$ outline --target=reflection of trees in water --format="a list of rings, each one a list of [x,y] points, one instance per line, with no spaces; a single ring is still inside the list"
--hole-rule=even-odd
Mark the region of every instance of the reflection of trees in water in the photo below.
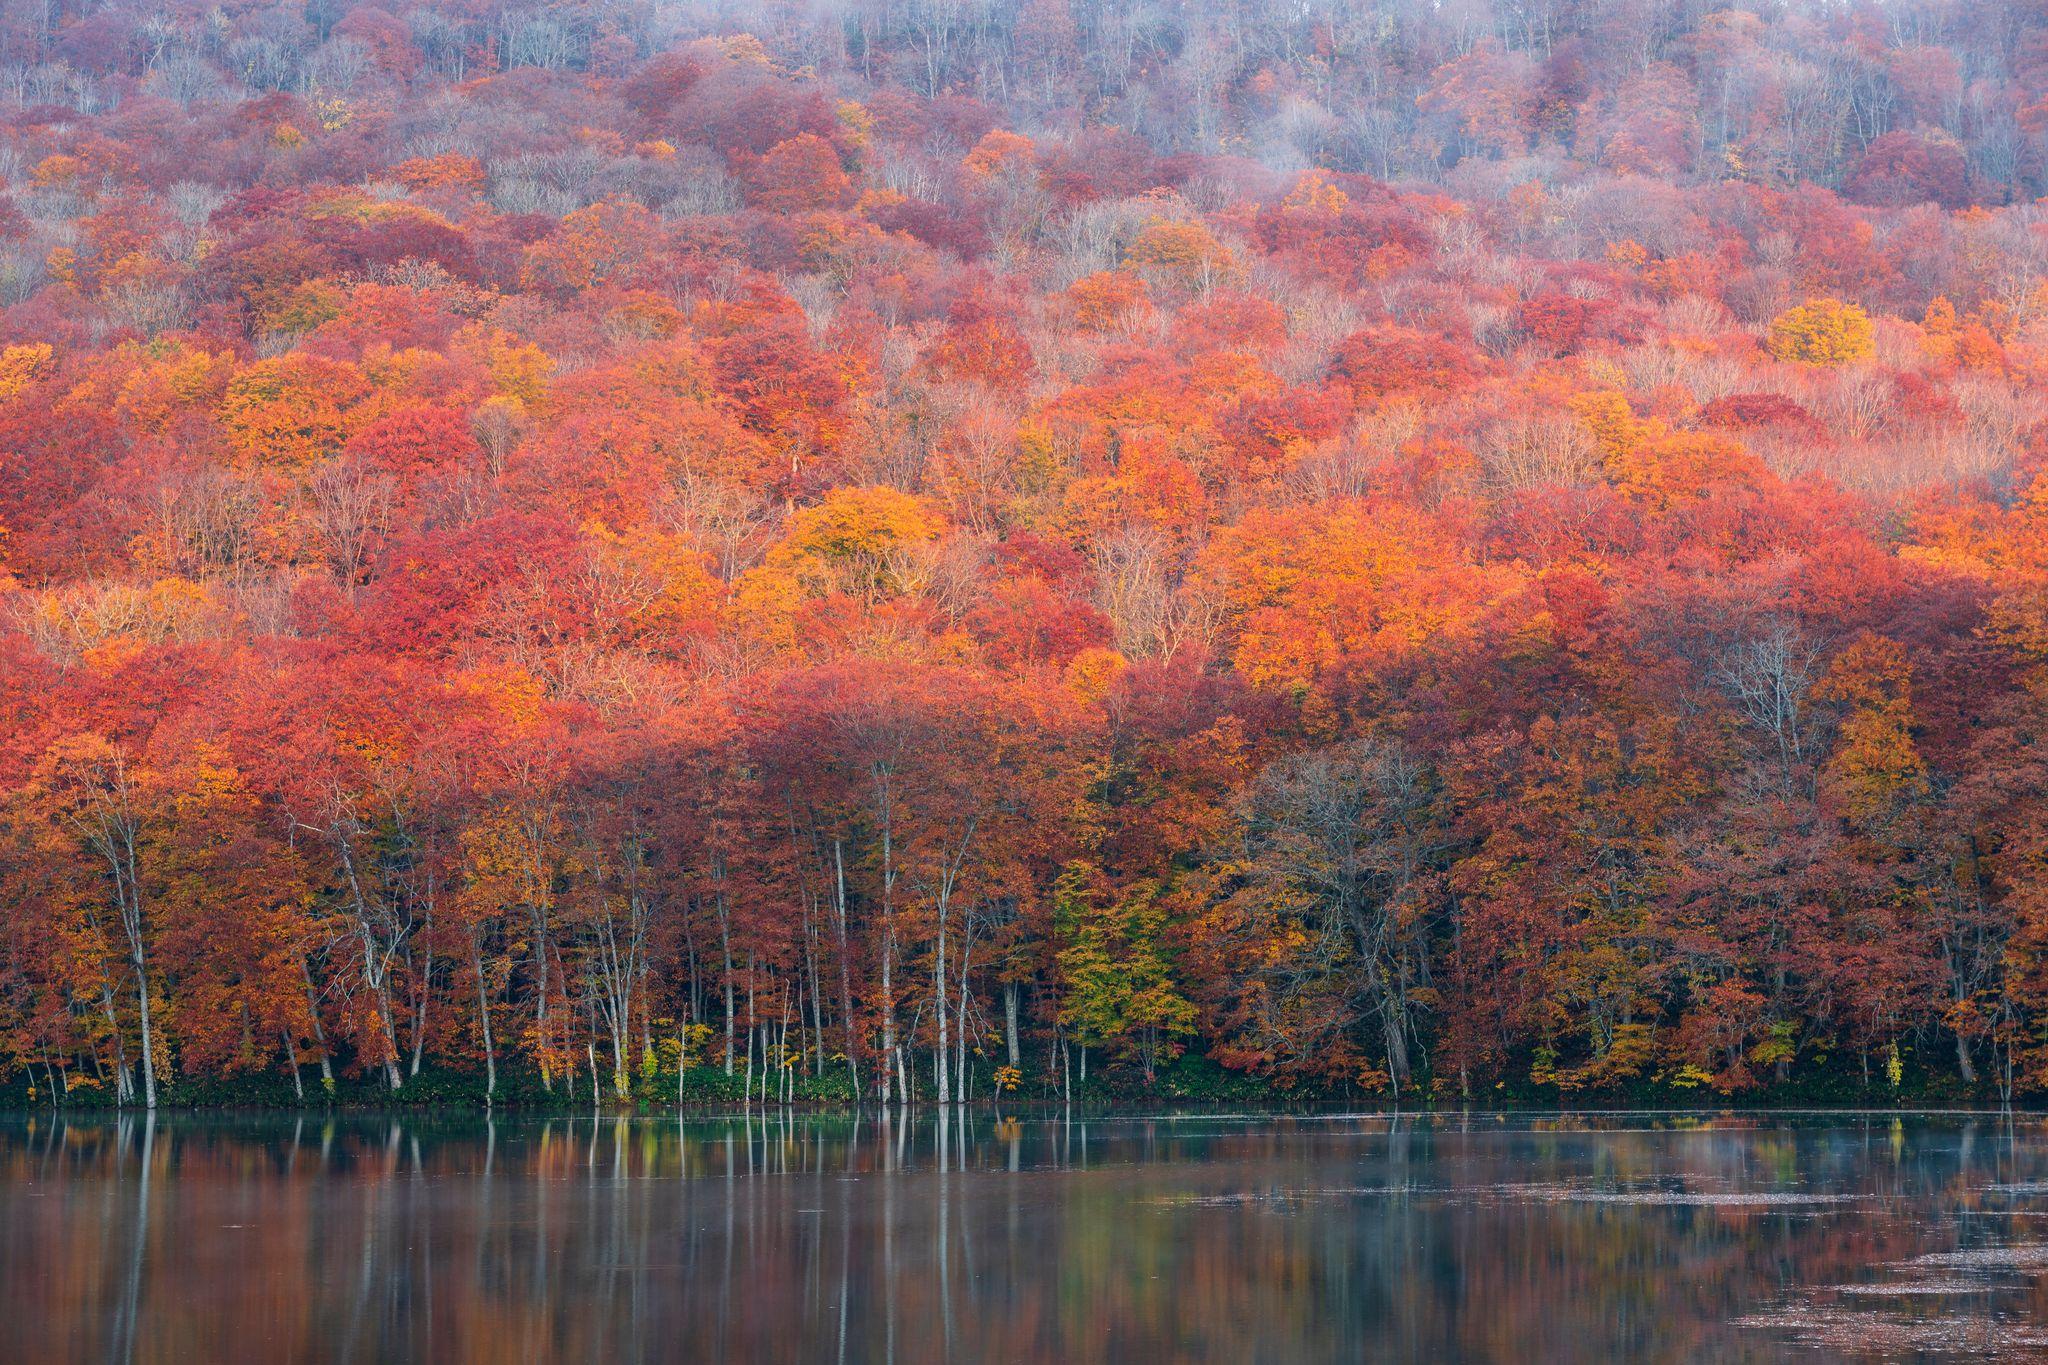
[[[1484,1117],[1316,1120],[1010,1118],[954,1115],[496,1122],[151,1119],[0,1126],[0,1304],[17,1357],[36,1361],[206,1359],[258,1341],[264,1358],[313,1360],[866,1359],[1400,1358],[1522,1360],[1604,1353],[1679,1359],[1759,1348],[1757,1329],[1736,1323],[1810,1288],[1869,1282],[1877,1267],[2025,1230],[2009,1213],[2048,1172],[2019,1131],[1985,1120],[1894,1126],[1889,1117],[1789,1129],[1743,1118],[1656,1128],[1640,1118],[1535,1124]],[[1827,1205],[1714,1204],[1713,1197],[1764,1190],[1860,1196]],[[1981,1295],[1942,1301],[1940,1312],[1989,1314]]]

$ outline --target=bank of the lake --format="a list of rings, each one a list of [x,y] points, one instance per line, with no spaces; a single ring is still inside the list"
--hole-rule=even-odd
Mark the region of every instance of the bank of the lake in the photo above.
[[[1623,1087],[1563,1089],[1529,1073],[1464,1094],[1447,1077],[1397,1096],[1383,1090],[1282,1088],[1190,1052],[1146,1076],[1135,1068],[1097,1066],[1084,1077],[1028,1078],[1007,1086],[991,1064],[969,1068],[966,1103],[998,1110],[1077,1105],[1112,1109],[1177,1104],[1384,1108],[1393,1110],[1554,1109],[1768,1110],[1786,1108],[1872,1109],[2006,1107],[2029,1100],[1988,1077],[1966,1085],[1950,1069],[1921,1066],[1909,1047],[1896,1073],[1865,1069],[1852,1058],[1803,1068],[1785,1078],[1726,1092],[1660,1072]],[[648,1063],[627,1076],[623,1095],[609,1069],[563,1071],[546,1078],[521,1065],[502,1068],[493,1076],[426,1063],[392,1088],[381,1071],[319,1073],[309,1066],[295,1078],[271,1069],[219,1077],[167,1074],[161,1081],[158,1107],[166,1112],[244,1110],[320,1112],[330,1110],[642,1114],[724,1107],[834,1111],[875,1106],[874,1089],[858,1090],[842,1066],[764,1076],[736,1063],[731,1073],[715,1063],[677,1068]],[[63,1078],[30,1070],[0,1082],[0,1110],[88,1113],[120,1110],[111,1089],[78,1072]],[[923,1108],[933,1098],[929,1078],[913,1073],[910,1105]]]

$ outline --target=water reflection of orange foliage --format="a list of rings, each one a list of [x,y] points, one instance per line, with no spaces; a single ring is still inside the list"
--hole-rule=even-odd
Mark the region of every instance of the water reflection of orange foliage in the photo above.
[[[756,1119],[564,1120],[483,1124],[369,1120],[20,1122],[0,1128],[0,1302],[12,1357],[31,1361],[814,1359],[940,1360],[1695,1359],[1770,1350],[1770,1315],[1795,1300],[1892,1323],[1903,1310],[2048,1322],[2048,1301],[2015,1280],[1912,1308],[1835,1293],[1919,1257],[1981,1242],[2025,1243],[2043,1176],[2038,1123],[2017,1129],[1985,1119],[1894,1125],[1888,1116],[1792,1126],[1753,1117],[1662,1124],[1633,1116],[1535,1124],[1490,1117],[1318,1119]]]

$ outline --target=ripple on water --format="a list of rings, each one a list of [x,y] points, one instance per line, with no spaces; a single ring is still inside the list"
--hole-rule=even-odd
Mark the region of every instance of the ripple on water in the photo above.
[[[1863,1195],[1814,1193],[1799,1191],[1710,1191],[1664,1188],[1606,1190],[1559,1184],[1506,1184],[1489,1187],[1491,1192],[1505,1197],[1547,1201],[1637,1206],[1756,1208],[1794,1208],[1837,1205],[1857,1202],[1868,1197]]]
[[[1355,1187],[1319,1187],[1294,1190],[1232,1192],[1213,1194],[1185,1194],[1157,1196],[1143,1201],[1147,1206],[1167,1208],[1240,1207],[1247,1206],[1280,1207],[1295,1203],[1337,1198],[1436,1193],[1432,1190],[1383,1186]]]
[[[1978,1295],[1995,1292],[1998,1286],[1979,1280],[1945,1279],[1858,1284],[1831,1285],[1832,1292],[1859,1297],[1900,1298],[1927,1296]]]
[[[2048,1269],[2048,1243],[2024,1243],[2009,1246],[1972,1248],[1946,1252],[1927,1253],[1896,1264],[1901,1270],[1930,1269],[1976,1270],[1989,1272],[2006,1271],[2027,1271]]]
[[[1801,1301],[1771,1313],[1750,1315],[1736,1320],[1739,1326],[1783,1333],[1803,1346],[1841,1351],[1847,1355],[1888,1357],[1910,1354],[1956,1355],[1981,1360],[2036,1358],[2048,1342],[2048,1330],[2034,1324],[1982,1318],[1960,1318],[1950,1315],[1923,1317]]]

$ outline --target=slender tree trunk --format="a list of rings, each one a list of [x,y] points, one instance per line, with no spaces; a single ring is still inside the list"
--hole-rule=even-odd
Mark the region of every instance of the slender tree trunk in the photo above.
[[[655,1053],[651,1028],[652,1009],[651,986],[651,970],[647,955],[643,955],[639,970],[640,1010],[642,1029],[643,1057],[651,1070]]]
[[[730,938],[730,923],[729,912],[722,885],[716,893],[724,971],[725,1041],[724,1072],[729,1078],[734,1072],[735,989],[733,978],[733,963]]]
[[[846,889],[841,840],[834,838],[835,890],[835,947],[840,987],[842,1019],[845,1032],[847,1062],[857,1104],[861,1093],[858,1066],[858,1052],[848,944]]]
[[[811,1071],[814,1077],[822,1074],[823,1060],[824,1032],[814,921],[807,892],[806,899],[805,946],[805,964],[815,1045],[812,1055]],[[802,1003],[799,999],[799,1033],[803,1030]]]
[[[880,971],[880,983],[884,1013],[882,1039],[883,1068],[882,1073],[881,1101],[885,1106],[890,1102],[892,1080],[890,1068],[894,1064],[898,1073],[896,1083],[900,1089],[902,1070],[898,1053],[892,992],[892,975],[894,942],[893,927],[887,927],[884,934],[884,945]]]
[[[934,988],[937,1031],[936,1072],[937,1102],[943,1106],[953,1101],[954,1093],[949,1083],[949,1026],[947,1001],[946,946],[953,892],[975,831],[976,821],[970,818],[956,854],[940,870],[937,900],[937,928],[934,962]]]
[[[970,1001],[969,984],[972,939],[970,934],[963,939],[958,997],[958,1018],[955,1032],[956,1046],[956,1064],[954,1070],[956,1099],[964,1103],[967,1099],[968,1055],[968,1013]]]
[[[384,1063],[389,1089],[394,1092],[401,1090],[403,1081],[398,1062],[399,1053],[396,1041],[394,1015],[388,989],[380,987],[374,992],[378,1007],[380,1020],[386,1046]],[[366,952],[372,950],[366,944]]]
[[[476,978],[480,1033],[485,1055],[487,1084],[486,1097],[488,1107],[494,1100],[496,1078],[494,1041],[491,1026],[486,978],[480,944],[472,932],[473,966]]]
[[[890,774],[886,765],[877,765],[874,771],[880,820],[883,858],[881,909],[883,924],[883,947],[880,974],[883,1017],[882,1049],[885,1058],[894,1057],[899,1088],[907,1081],[907,1073],[898,1044],[896,1015],[892,977],[897,944],[893,908],[893,888],[896,875],[893,859],[893,797],[890,786]],[[885,1066],[881,1101],[886,1105],[890,1100],[890,1078]]]
[[[686,956],[689,982],[688,1022],[701,1022],[703,1017],[703,1000],[700,961],[693,933],[690,928],[691,917],[684,916]]]
[[[950,1102],[949,1071],[949,1025],[947,1009],[946,942],[946,912],[942,896],[934,956],[934,990],[937,1036],[935,1055],[935,1082],[937,1103],[943,1106]]]
[[[134,964],[138,993],[140,1024],[140,1044],[142,1052],[142,1070],[145,1107],[151,1110],[157,1107],[157,1085],[155,1067],[152,1007],[145,964],[142,953],[138,950],[135,956]]]
[[[550,941],[548,891],[537,852],[543,836],[537,819],[530,815],[521,824],[527,841],[526,856],[523,863],[536,967],[535,1032],[540,1074],[545,1092],[552,1093],[553,1079],[550,1024],[551,945]],[[568,1062],[565,1067],[573,1103],[574,1070],[573,1062]],[[565,1006],[567,997],[565,980]]]
[[[413,1020],[412,1043],[408,1074],[417,1078],[421,1068],[430,1006],[432,1001],[435,958],[432,946],[432,937],[436,899],[434,876],[429,862],[424,900],[425,914],[423,932],[411,936],[411,940],[420,944],[423,960],[419,974],[419,986]]]
[[[125,1105],[133,1099],[135,1089],[132,1072],[126,1054],[125,1039],[118,1020],[115,997],[111,984],[102,980],[103,1010],[108,1023],[116,1057],[116,1104]]]
[[[788,1048],[789,1018],[789,989],[785,982],[782,1018],[780,1023],[777,1060],[778,1098],[786,1104],[788,1099],[786,1092],[790,1080],[794,1074],[794,1069],[789,1065]],[[801,1001],[799,1000],[798,1024],[801,1037]]]
[[[376,1000],[385,1049],[383,1063],[389,1089],[395,1092],[402,1088],[402,1079],[397,1063],[398,1051],[389,986],[390,953],[381,952],[348,835],[342,832],[335,840],[341,859],[357,921],[357,933],[362,953],[364,982]]]
[[[137,985],[140,1026],[141,1065],[145,1107],[153,1111],[157,1104],[152,1001],[149,990],[144,933],[145,922],[133,828],[123,836],[126,867],[127,898],[123,919],[129,943],[131,960]]]
[[[320,1052],[320,1065],[323,1087],[331,1091],[334,1081],[331,1056],[321,1018],[318,995],[311,976],[309,962],[301,955],[302,976],[306,987],[310,1021],[315,1042]]]
[[[1014,1070],[1021,1070],[1018,1022],[1020,989],[1015,981],[1004,983],[1004,997],[1007,1065]]]
[[[417,1077],[421,1069],[428,1014],[433,990],[432,982],[434,962],[431,952],[426,952],[417,1003],[414,1013],[412,1044],[408,1069],[408,1076]]]

